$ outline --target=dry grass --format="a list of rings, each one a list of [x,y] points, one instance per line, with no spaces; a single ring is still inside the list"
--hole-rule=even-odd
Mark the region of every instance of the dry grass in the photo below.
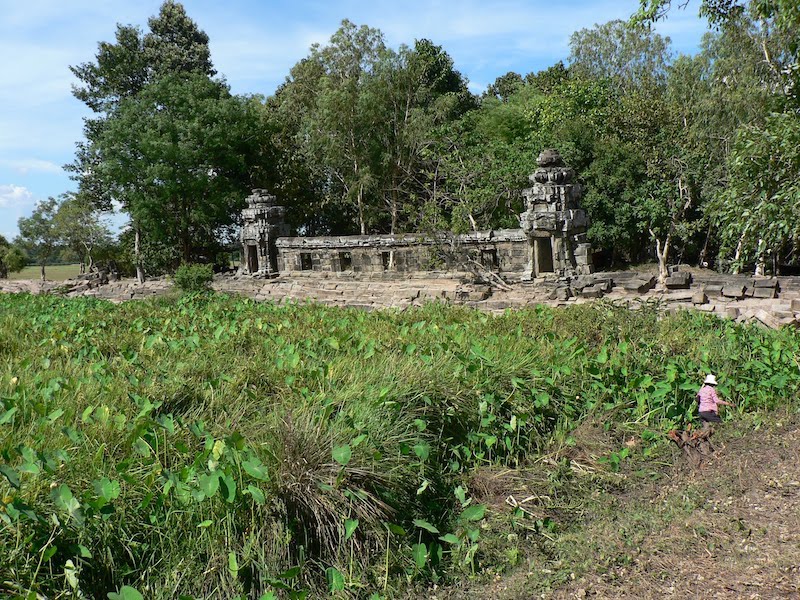
[[[538,598],[658,599],[663,598],[800,598],[800,466],[796,458],[800,452],[800,416],[787,414],[773,417],[774,424],[757,429],[751,425],[729,425],[717,433],[717,453],[699,469],[692,468],[678,448],[669,447],[669,460],[643,468],[660,468],[660,479],[649,483],[628,473],[628,483],[617,490],[597,488],[593,502],[584,497],[584,515],[572,514],[573,523],[563,532],[527,547],[527,560],[509,574],[483,585],[442,591],[437,598],[466,598],[489,597],[499,600]],[[521,506],[537,517],[555,514],[550,508],[559,501],[541,493],[546,483],[540,474],[530,477],[534,471],[486,471],[473,479],[476,491],[495,499],[494,510],[501,510],[500,497],[519,499],[519,495],[539,489],[539,495]]]

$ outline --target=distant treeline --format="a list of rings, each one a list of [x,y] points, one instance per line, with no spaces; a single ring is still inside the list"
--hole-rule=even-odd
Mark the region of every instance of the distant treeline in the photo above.
[[[169,269],[181,262],[211,260],[221,248],[230,248],[244,198],[251,187],[267,187],[287,206],[290,225],[300,235],[481,229],[517,226],[522,192],[540,150],[554,146],[577,171],[586,190],[583,203],[593,221],[588,234],[601,267],[654,259],[769,272],[797,262],[800,233],[800,101],[797,96],[800,13],[791,2],[743,2],[725,0],[700,3],[716,30],[705,36],[699,54],[675,55],[668,39],[653,32],[649,25],[663,14],[663,2],[643,1],[643,11],[628,22],[614,21],[573,33],[568,60],[536,73],[500,75],[480,97],[472,94],[444,48],[425,38],[391,49],[378,30],[344,21],[326,45],[313,45],[272,97],[234,96],[212,65],[207,36],[187,15],[182,5],[167,0],[145,31],[119,24],[114,42],[99,44],[96,60],[72,68],[80,83],[74,94],[93,111],[71,168],[79,187],[76,196],[91,210],[118,207],[130,216],[131,225],[124,244],[142,272]]]

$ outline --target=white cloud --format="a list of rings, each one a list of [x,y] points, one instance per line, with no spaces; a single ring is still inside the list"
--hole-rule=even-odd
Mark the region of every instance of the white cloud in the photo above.
[[[11,184],[0,185],[0,208],[14,208],[33,205],[34,201],[34,196],[27,188]]]
[[[22,175],[26,175],[31,172],[42,172],[55,174],[59,175],[63,173],[63,167],[51,161],[38,159],[0,159],[0,165],[11,169]]]

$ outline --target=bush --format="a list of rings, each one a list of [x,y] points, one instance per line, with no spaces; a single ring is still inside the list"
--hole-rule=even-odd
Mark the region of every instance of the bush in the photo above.
[[[213,270],[211,265],[205,264],[187,263],[189,264],[182,264],[176,271],[174,275],[175,284],[184,292],[195,292],[206,291],[210,288],[210,284],[213,279]]]

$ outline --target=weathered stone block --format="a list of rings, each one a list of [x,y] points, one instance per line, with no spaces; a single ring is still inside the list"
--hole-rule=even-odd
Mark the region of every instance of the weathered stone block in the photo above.
[[[778,319],[774,318],[776,317],[765,310],[761,309],[755,312],[754,318],[760,323],[764,325],[773,329],[778,329],[780,326]]]
[[[770,288],[774,289],[778,287],[778,281],[773,279],[754,279],[752,283],[754,288]]]
[[[693,294],[691,301],[695,305],[702,305],[708,303],[708,297],[704,291],[698,291]]]
[[[800,312],[800,298],[795,298],[797,299],[792,299],[790,305],[792,311],[796,312]]]
[[[752,296],[756,298],[771,299],[776,297],[776,291],[774,287],[756,287],[751,290],[752,292]]]
[[[688,289],[691,281],[691,274],[687,272],[675,271],[672,275],[666,278],[665,285],[668,289]]]
[[[723,316],[732,319],[736,319],[740,313],[738,308],[734,307],[726,307],[722,312]]]
[[[582,290],[581,296],[585,298],[600,298],[604,295],[605,291],[605,284],[595,284],[587,287]]]
[[[723,290],[723,284],[709,283],[704,286],[704,291],[708,296],[709,298],[713,297],[717,297],[721,295]]]
[[[634,292],[642,294],[646,293],[655,286],[655,278],[651,277],[649,280],[641,279],[633,279],[625,283],[622,288],[629,292]]]
[[[565,301],[569,299],[573,294],[570,288],[565,286],[554,288],[554,290],[548,295],[548,300],[554,300]]]
[[[741,299],[744,297],[746,288],[742,285],[737,285],[733,284],[724,286],[722,290],[722,296],[728,298]]]

